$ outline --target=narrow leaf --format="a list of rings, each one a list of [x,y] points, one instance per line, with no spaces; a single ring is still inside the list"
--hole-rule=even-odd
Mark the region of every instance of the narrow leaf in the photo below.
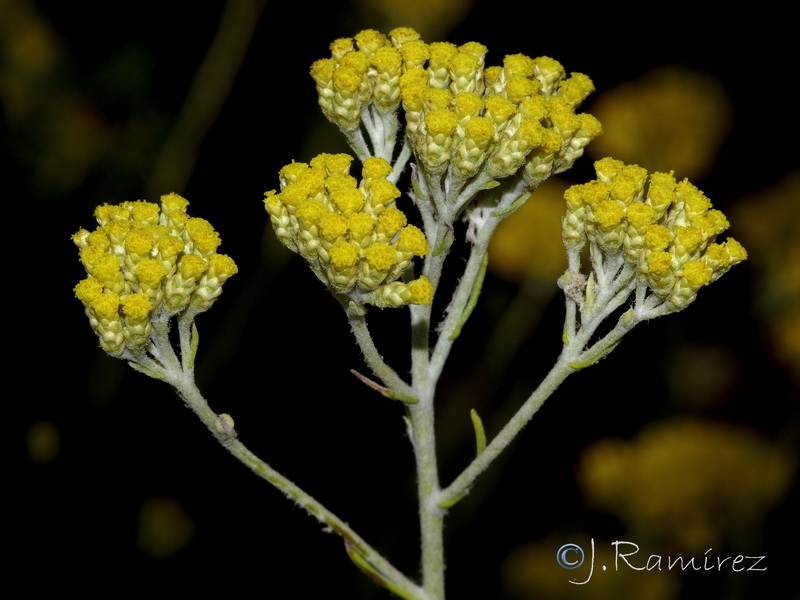
[[[449,251],[454,241],[454,236],[452,226],[447,231],[445,235],[435,249],[433,255],[437,256],[443,252]]]
[[[383,574],[378,571],[360,552],[349,543],[345,541],[345,549],[348,556],[355,565],[375,582],[398,596],[407,600],[419,600],[395,584]]]
[[[165,380],[165,375],[154,370],[152,370],[132,361],[127,362],[131,368],[152,378],[159,380]]]
[[[419,399],[396,392],[372,380],[352,368],[351,373],[359,379],[363,383],[372,389],[378,392],[383,396],[390,399],[400,401],[409,404],[415,404],[419,402]]]
[[[595,284],[596,282],[594,273],[591,273],[585,287],[585,295],[583,304],[581,307],[581,322],[588,320],[592,313],[594,308],[595,294]]]
[[[463,493],[458,495],[452,499],[446,502],[439,503],[438,506],[439,508],[446,509],[450,508],[456,504],[464,498],[467,495]]]
[[[580,356],[578,361],[573,362],[568,364],[572,368],[578,370],[585,368],[594,364],[602,358],[606,356],[615,349],[621,340],[617,339],[604,347],[598,348],[595,346],[586,351]]]
[[[199,343],[199,334],[195,323],[193,320],[192,325],[191,338],[188,361],[187,365],[189,369],[193,369],[194,365],[197,351]]]
[[[466,306],[456,327],[448,338],[452,341],[456,339],[460,334],[461,330],[477,304],[481,291],[488,263],[488,251],[484,255]]]
[[[481,419],[475,409],[471,409],[470,414],[476,437],[476,455],[480,455],[485,450],[486,444],[486,436],[484,427]]]
[[[494,217],[503,217],[507,216],[515,211],[530,198],[533,192],[525,192],[520,195],[512,204],[505,209],[493,212],[492,215]]]

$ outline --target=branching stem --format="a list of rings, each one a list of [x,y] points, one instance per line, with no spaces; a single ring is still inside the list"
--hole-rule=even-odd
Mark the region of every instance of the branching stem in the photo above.
[[[233,419],[227,414],[215,414],[195,384],[192,370],[183,367],[169,341],[167,322],[163,319],[154,329],[150,351],[154,358],[128,356],[133,367],[165,381],[171,385],[189,408],[195,413],[226,450],[260,477],[270,483],[321,523],[344,539],[348,553],[358,565],[386,587],[407,600],[432,600],[422,589],[397,569],[342,520],[312,496],[251,452],[237,437],[233,424]],[[191,335],[180,335],[182,356],[193,352]],[[192,329],[193,323],[180,323],[182,328]]]

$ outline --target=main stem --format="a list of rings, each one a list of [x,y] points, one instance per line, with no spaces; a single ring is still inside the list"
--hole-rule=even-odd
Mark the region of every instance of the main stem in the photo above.
[[[433,395],[432,393],[409,408],[415,452],[418,481],[419,514],[421,534],[421,553],[423,577],[422,586],[429,600],[445,600],[444,577],[444,558],[443,535],[444,511],[438,507],[437,499],[440,491],[435,446]]]
[[[445,594],[443,529],[445,512],[438,504],[440,489],[436,449],[434,400],[438,375],[431,372],[429,340],[431,315],[431,306],[411,305],[412,343],[412,389],[419,402],[408,407],[417,469],[419,514],[421,537],[421,554],[423,577],[422,586],[428,600],[444,600]],[[436,255],[429,256],[424,271],[433,284],[437,287],[447,249]],[[436,248],[448,233],[445,227],[437,230]]]
[[[435,438],[435,416],[434,403],[436,386],[452,344],[451,330],[461,322],[492,232],[498,221],[494,219],[484,227],[471,256],[470,261],[458,286],[447,318],[432,356],[430,345],[431,305],[410,306],[412,330],[412,393],[420,402],[409,406],[412,439],[416,458],[423,580],[423,588],[429,600],[444,600],[445,596],[443,528],[445,511],[442,507]],[[434,251],[426,260],[423,271],[436,289],[449,251],[446,240],[456,213],[448,214],[437,227],[426,227],[426,234],[432,237]],[[441,209],[444,205],[445,190],[439,187],[438,183],[427,186],[436,205]],[[505,203],[510,203],[519,195],[511,193]],[[438,192],[443,197],[438,204],[435,200]]]

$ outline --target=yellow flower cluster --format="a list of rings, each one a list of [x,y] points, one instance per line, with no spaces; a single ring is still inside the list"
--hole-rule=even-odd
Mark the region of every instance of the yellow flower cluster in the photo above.
[[[223,283],[238,270],[231,257],[216,252],[221,239],[209,222],[203,219],[190,217],[186,212],[188,201],[174,193],[161,197],[161,205],[140,201],[98,207],[94,213],[99,226],[92,232],[82,229],[71,237],[80,250],[80,259],[89,276],[77,284],[74,290],[77,297],[84,305],[92,327],[98,335],[103,349],[112,354],[121,354],[126,348],[131,351],[138,351],[149,341],[153,317],[168,317],[186,309],[199,313],[208,309],[221,292]]]
[[[414,256],[422,257],[430,251],[423,231],[413,225],[408,225],[405,214],[395,206],[395,201],[401,194],[397,187],[385,178],[391,173],[391,166],[384,159],[373,157],[364,160],[361,182],[349,174],[352,157],[345,154],[322,154],[311,160],[310,164],[294,162],[280,169],[280,193],[273,190],[266,192],[264,203],[279,240],[290,249],[303,256],[317,275],[334,293],[348,295],[351,299],[384,307],[397,307],[409,304],[430,304],[433,296],[432,284],[424,276],[408,283],[397,281]]]
[[[723,213],[713,208],[708,198],[686,179],[678,183],[671,173],[653,173],[649,178],[646,170],[636,165],[628,165],[611,158],[605,158],[594,163],[598,179],[584,184],[572,186],[566,191],[567,213],[562,222],[562,235],[568,248],[582,248],[587,238],[607,253],[624,252],[625,259],[636,267],[637,277],[658,296],[664,298],[676,311],[684,308],[694,300],[699,289],[717,279],[731,267],[747,258],[747,253],[740,243],[730,237],[723,244],[713,243],[716,237],[727,229],[729,224]]]
[[[447,42],[425,43],[414,29],[403,27],[393,30],[386,36],[374,30],[364,30],[354,37],[335,40],[330,46],[332,57],[315,61],[311,68],[323,114],[347,133],[359,129],[364,111],[373,110],[384,116],[403,108],[407,136],[421,165],[430,173],[439,175],[449,168],[455,179],[469,179],[485,167],[490,177],[506,177],[521,169],[527,182],[533,186],[550,175],[568,169],[590,141],[602,132],[599,121],[587,113],[576,114],[575,109],[595,89],[590,79],[579,72],[567,77],[561,64],[548,57],[533,58],[520,54],[506,56],[502,66],[484,67],[487,47],[474,41],[458,46]]]
[[[792,456],[750,430],[694,419],[678,419],[651,426],[629,442],[612,439],[601,440],[586,450],[580,460],[578,478],[584,493],[591,504],[617,514],[633,531],[648,532],[688,552],[703,551],[741,534],[746,528],[756,526],[763,515],[784,497],[792,481],[797,464]]]

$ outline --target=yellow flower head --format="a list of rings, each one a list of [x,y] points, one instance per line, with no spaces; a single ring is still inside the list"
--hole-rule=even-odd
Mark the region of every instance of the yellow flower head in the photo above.
[[[160,205],[141,201],[99,206],[95,213],[99,226],[92,233],[82,229],[72,239],[81,250],[81,259],[89,275],[74,288],[76,296],[84,305],[92,327],[99,337],[101,347],[111,354],[120,355],[126,352],[140,353],[149,339],[151,328],[150,321],[156,316],[172,316],[185,309],[200,312],[206,310],[220,293],[222,283],[237,271],[236,264],[229,257],[215,253],[220,241],[219,236],[208,221],[186,215],[188,201],[174,193],[162,197]]]
[[[491,179],[509,177],[519,172],[534,187],[551,175],[568,169],[583,152],[586,145],[601,133],[600,122],[590,115],[576,112],[577,107],[595,89],[589,77],[580,73],[567,74],[560,62],[548,57],[533,58],[520,54],[506,55],[502,66],[485,66],[488,47],[474,41],[458,46],[448,42],[425,43],[412,28],[398,28],[386,36],[374,30],[366,30],[331,45],[331,57],[314,62],[311,69],[323,113],[352,139],[361,125],[370,132],[376,119],[389,123],[404,122],[406,138],[411,145],[419,166],[438,176],[452,167],[461,181],[479,175],[482,168]],[[467,130],[467,119],[479,117],[488,121],[476,122]],[[394,113],[398,111],[406,113],[401,120]]]
[[[595,163],[597,180],[570,188],[565,194],[567,214],[563,222],[563,238],[573,250],[580,247],[588,240],[607,252],[614,253],[623,247],[626,260],[634,266],[638,278],[656,295],[664,299],[673,310],[680,310],[692,302],[700,288],[716,280],[732,266],[746,259],[748,255],[740,243],[730,238],[722,244],[714,244],[715,238],[727,228],[728,220],[719,210],[713,209],[709,199],[686,179],[676,184],[672,174],[655,173],[650,176],[640,167],[605,157]]]
[[[399,190],[388,178],[392,172],[391,165],[383,158],[369,157],[363,161],[361,182],[345,172],[352,159],[336,155],[335,163],[340,166],[332,168],[331,157],[317,157],[311,161],[311,169],[322,175],[316,193],[312,198],[306,193],[299,194],[296,189],[308,175],[308,169],[288,165],[280,171],[281,192],[272,191],[265,193],[265,207],[280,241],[303,256],[317,275],[334,293],[344,295],[359,303],[371,303],[384,308],[429,302],[432,292],[421,283],[411,286],[397,281],[415,256],[425,256],[430,250],[425,235],[419,228],[407,224],[406,216],[394,203],[401,195]]]

